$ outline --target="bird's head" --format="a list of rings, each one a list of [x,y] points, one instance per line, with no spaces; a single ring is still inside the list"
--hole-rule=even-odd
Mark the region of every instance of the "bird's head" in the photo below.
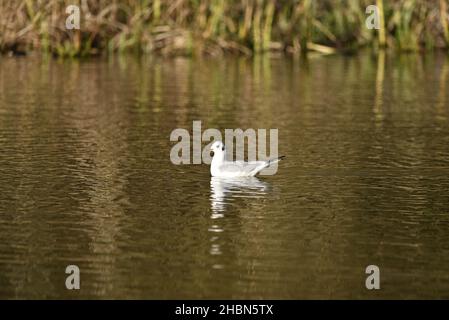
[[[225,145],[220,141],[215,141],[211,146],[211,150],[215,156],[215,154],[225,153]]]

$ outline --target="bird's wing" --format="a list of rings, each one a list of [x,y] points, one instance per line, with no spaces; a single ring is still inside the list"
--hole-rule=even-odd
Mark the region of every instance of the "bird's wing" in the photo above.
[[[222,172],[232,176],[254,176],[262,170],[279,161],[286,157],[282,156],[278,157],[265,161],[252,161],[248,162],[240,161],[227,161],[219,167]]]
[[[256,161],[248,162],[240,161],[236,161],[234,162],[225,162],[220,168],[223,172],[239,174],[246,175],[253,175],[255,174],[270,164],[269,163],[268,161]]]

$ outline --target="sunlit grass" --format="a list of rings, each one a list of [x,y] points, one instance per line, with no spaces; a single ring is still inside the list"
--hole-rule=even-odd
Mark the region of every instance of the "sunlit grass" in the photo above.
[[[353,50],[366,46],[394,48],[403,51],[429,50],[449,47],[449,25],[448,0],[397,0],[393,1],[375,0],[300,0],[288,1],[266,0],[111,0],[88,0],[84,1],[62,0],[0,0],[0,51],[18,53],[39,50],[61,56],[81,56],[98,54],[105,51],[114,52],[134,51],[139,52],[158,52],[164,54],[220,54],[227,51],[249,54],[275,50],[293,53],[315,50],[325,53]],[[81,30],[65,30],[66,6],[78,3],[81,10]],[[366,29],[366,6],[376,4],[380,10],[381,31]]]

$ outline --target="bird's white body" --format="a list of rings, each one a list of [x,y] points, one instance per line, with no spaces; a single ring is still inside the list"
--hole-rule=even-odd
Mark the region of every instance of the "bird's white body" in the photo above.
[[[240,177],[249,177],[254,176],[260,172],[260,171],[274,163],[278,162],[281,158],[274,159],[265,161],[252,161],[248,162],[240,161],[227,161],[225,158],[225,147],[223,143],[217,140],[211,147],[211,149],[214,153],[211,164],[210,171],[212,176],[215,177],[231,178]]]

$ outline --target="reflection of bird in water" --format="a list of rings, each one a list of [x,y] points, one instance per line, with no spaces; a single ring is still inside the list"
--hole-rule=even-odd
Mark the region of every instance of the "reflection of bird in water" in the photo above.
[[[252,177],[230,178],[226,178],[212,177],[210,182],[211,188],[211,202],[212,216],[211,214],[212,224],[208,230],[214,234],[211,238],[211,243],[210,254],[214,256],[218,256],[222,254],[219,234],[225,230],[216,219],[223,218],[226,205],[228,204],[236,198],[258,198],[263,197],[266,195],[268,188],[268,184],[259,180],[258,178]],[[215,263],[212,268],[217,269],[221,269],[225,266],[221,263]]]
[[[285,157],[283,156],[274,158],[269,160],[263,161],[251,161],[247,162],[243,161],[227,161],[225,158],[225,147],[223,143],[219,141],[217,141],[212,144],[211,149],[214,153],[210,169],[211,175],[215,177],[250,177],[254,176],[264,169],[269,167],[275,164]]]
[[[213,212],[212,218],[222,217],[221,213],[224,212],[226,204],[230,203],[235,198],[258,198],[264,196],[268,189],[268,184],[255,177],[227,178],[213,177],[211,179],[211,208]]]

